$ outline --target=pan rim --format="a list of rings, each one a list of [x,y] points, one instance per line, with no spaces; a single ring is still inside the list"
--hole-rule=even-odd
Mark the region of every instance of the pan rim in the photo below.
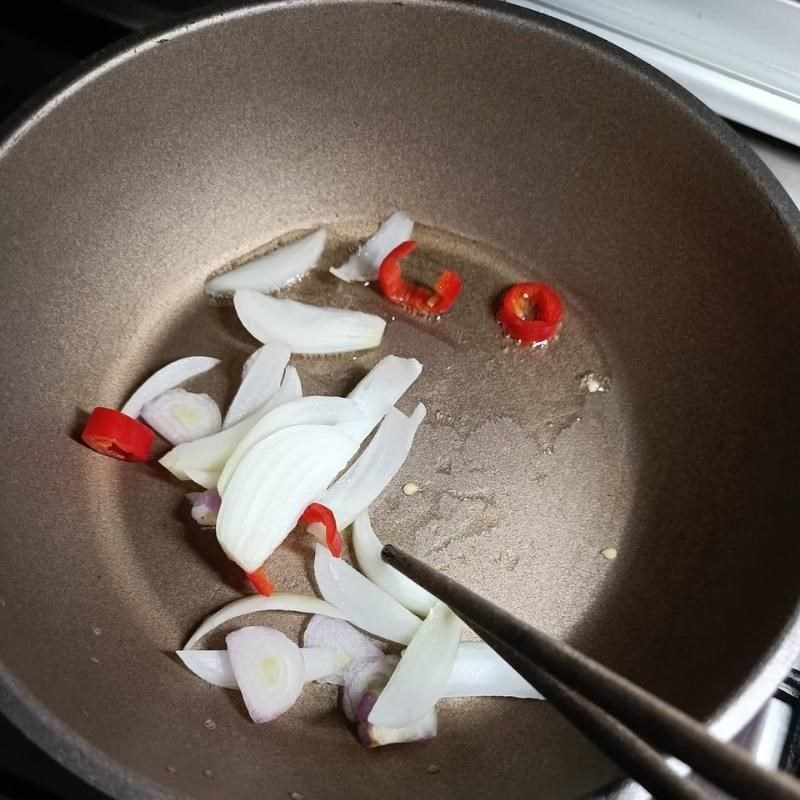
[[[643,79],[668,102],[678,105],[727,153],[766,201],[800,256],[800,212],[778,180],[734,130],[700,100],[663,73],[623,49],[592,34],[539,12],[496,0],[414,0],[417,5],[472,14],[482,14],[545,29]],[[182,16],[145,32],[134,33],[110,45],[65,72],[22,104],[0,127],[0,162],[18,142],[60,104],[109,71],[164,42],[231,20],[260,15],[281,8],[301,9],[321,5],[391,4],[394,0],[260,0],[232,6],[228,4],[206,7],[203,12]],[[0,711],[33,742],[68,769],[102,791],[119,798],[174,798],[174,793],[152,779],[108,756],[74,731],[31,694],[0,659]],[[800,595],[793,613],[779,636],[736,693],[706,720],[714,734],[724,740],[733,737],[764,704],[800,654]],[[634,782],[629,780],[591,794],[592,798],[635,800],[648,796]]]

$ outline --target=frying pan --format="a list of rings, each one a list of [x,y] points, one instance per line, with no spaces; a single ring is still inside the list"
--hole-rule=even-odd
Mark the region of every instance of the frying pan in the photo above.
[[[332,232],[323,267],[335,263],[393,209],[404,209],[419,220],[417,275],[428,280],[446,263],[461,272],[465,289],[453,312],[436,323],[393,312],[380,353],[297,361],[307,392],[345,392],[382,353],[420,357],[426,369],[405,402],[425,401],[430,411],[408,463],[373,511],[381,538],[399,544],[730,736],[761,706],[799,650],[796,492],[800,467],[795,402],[800,385],[800,222],[787,196],[735,135],[708,110],[658,73],[612,47],[558,23],[496,4],[317,1],[264,4],[216,13],[110,51],[10,125],[0,151],[4,287],[2,298],[3,444],[0,557],[0,647],[3,711],[33,739],[81,776],[117,797],[282,798],[295,791],[307,798],[507,797],[574,798],[599,791],[622,777],[545,703],[480,699],[442,703],[439,736],[430,743],[365,752],[343,726],[328,687],[309,687],[292,711],[268,727],[250,724],[238,698],[193,679],[172,657],[196,622],[243,590],[211,538],[188,525],[181,488],[154,468],[113,462],[84,449],[74,437],[89,408],[118,402],[161,363],[186,354],[217,355],[227,366],[203,385],[225,400],[253,344],[227,307],[208,307],[201,286],[210,272],[324,222]],[[499,292],[522,278],[543,278],[561,291],[567,308],[560,338],[545,351],[522,350],[503,338],[492,317]],[[379,295],[362,286],[345,286],[321,270],[293,292],[299,298],[390,314]],[[275,555],[270,575],[285,590],[309,591],[307,544],[297,535]],[[605,392],[588,393],[582,377],[606,378]],[[286,615],[268,620],[294,634],[301,622]],[[410,479],[423,488],[411,498],[399,490]],[[598,554],[611,545],[619,552],[613,562]]]

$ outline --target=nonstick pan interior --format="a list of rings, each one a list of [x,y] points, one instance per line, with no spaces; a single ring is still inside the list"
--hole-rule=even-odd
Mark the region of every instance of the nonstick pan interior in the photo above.
[[[555,23],[504,8],[453,3],[274,3],[213,17],[146,41],[88,72],[11,133],[0,151],[1,229],[5,275],[0,346],[4,390],[0,632],[4,709],[31,735],[78,772],[117,796],[372,798],[442,797],[577,798],[619,777],[613,768],[546,704],[496,699],[443,703],[438,737],[430,743],[366,752],[344,726],[329,686],[310,686],[294,710],[267,727],[250,724],[238,697],[195,680],[171,656],[200,619],[244,589],[209,535],[190,526],[181,488],[157,469],[102,459],[75,442],[81,420],[94,404],[118,404],[142,378],[171,358],[199,353],[224,357],[226,368],[204,385],[225,400],[254,342],[238,325],[230,307],[209,307],[201,292],[206,275],[232,261],[323,223],[331,230],[330,265],[395,208],[419,219],[417,275],[431,279],[444,264],[460,270],[466,287],[454,311],[437,323],[389,310],[376,292],[319,273],[292,291],[294,297],[392,315],[380,353],[296,361],[307,391],[345,392],[382,353],[417,356],[426,369],[405,403],[425,401],[429,412],[409,462],[374,510],[376,531],[703,719],[725,708],[719,729],[729,734],[765,699],[798,649],[795,493],[800,285],[797,217],[783,194],[727,128],[662,77],[605,45]],[[492,316],[500,291],[520,279],[544,279],[561,290],[567,307],[561,336],[545,351],[524,351],[504,339]],[[309,547],[299,535],[277,554],[271,574],[283,590],[309,591]],[[284,614],[267,621],[296,634],[301,621]],[[605,392],[588,393],[584,375],[607,379]],[[407,480],[423,488],[411,498],[400,491]]]

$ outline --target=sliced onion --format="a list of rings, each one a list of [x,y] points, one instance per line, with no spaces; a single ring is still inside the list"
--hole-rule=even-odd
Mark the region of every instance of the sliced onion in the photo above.
[[[196,479],[190,476],[189,471],[198,478],[196,482],[209,488],[207,481],[211,473],[220,473],[228,459],[240,441],[255,425],[259,420],[279,405],[297,399],[302,390],[296,370],[288,365],[278,392],[257,410],[237,423],[210,436],[178,445],[163,456],[158,462],[180,480]]]
[[[282,341],[289,345],[294,353],[309,354],[323,354],[349,352],[370,349],[380,344],[386,324],[382,318],[362,312],[338,308],[326,308],[310,305],[287,299],[280,299],[264,295],[249,289],[241,289],[234,294],[234,304],[241,323],[252,336],[261,342]]]
[[[352,540],[359,567],[368,578],[408,609],[424,617],[437,602],[435,597],[401,573],[384,562],[381,557],[382,544],[373,529],[366,509],[354,519]]]
[[[369,715],[368,720],[373,725],[390,728],[403,728],[429,714],[441,696],[455,661],[462,630],[462,623],[452,611],[441,603],[437,603],[433,608],[406,649],[400,662]]]
[[[362,282],[376,280],[380,265],[387,255],[400,244],[411,239],[414,224],[412,220],[401,212],[396,212],[384,221],[376,233],[365,242],[354,255],[349,258],[341,267],[331,268],[330,272],[342,280],[349,282],[357,281]]]
[[[277,593],[267,597],[260,595],[251,595],[233,601],[207,617],[197,628],[186,643],[184,649],[188,650],[192,648],[204,637],[229,621],[253,613],[271,611],[283,611],[307,614],[319,614],[336,618],[347,618],[343,612],[329,603],[312,595],[302,595],[291,593]]]
[[[418,427],[427,413],[424,405],[419,404],[409,418],[395,408],[389,410],[372,440],[358,459],[328,490],[318,501],[331,510],[341,531],[349,526],[358,514],[365,510],[383,491],[407,458]]]
[[[187,468],[185,470],[186,479],[190,480],[208,490],[216,487],[220,475],[219,471],[202,469]]]
[[[263,417],[259,421],[242,439],[227,461],[217,484],[220,491],[223,495],[231,477],[243,458],[253,445],[279,430],[297,425],[306,424],[332,425],[361,419],[363,414],[352,400],[345,398],[321,396],[309,396],[279,406]]]
[[[210,279],[205,286],[206,293],[210,295],[229,295],[238,289],[247,288],[262,292],[270,292],[287,286],[297,281],[312,269],[317,263],[323,251],[326,239],[326,229],[320,229],[297,241],[279,248],[237,268]]]
[[[200,678],[213,685],[229,689],[239,689],[238,684],[234,675],[227,650],[180,650],[175,652],[188,669]]]
[[[406,644],[411,641],[421,624],[418,618],[340,558],[334,558],[324,546],[317,544],[315,548],[314,572],[319,591],[325,599],[344,612],[343,617],[365,631],[385,639]]]
[[[542,695],[533,687],[484,642],[462,642],[459,646],[455,661],[442,693],[442,697],[463,697],[496,696],[535,699],[543,699]]]
[[[220,409],[215,400],[206,394],[189,392],[181,388],[175,388],[167,391],[147,403],[141,410],[141,418],[164,439],[173,445],[188,442],[214,434],[221,429],[222,422]]]
[[[247,709],[254,722],[261,723],[269,722],[286,712],[295,702],[300,695],[305,681],[305,668],[299,647],[278,630],[262,627],[246,627],[228,634],[226,640],[231,666]]]
[[[163,367],[146,380],[129,398],[120,410],[125,414],[134,418],[139,416],[143,407],[151,400],[192,378],[209,370],[220,363],[219,359],[201,356],[196,356],[179,359]]]
[[[365,417],[361,420],[342,424],[342,429],[359,441],[363,441],[386,414],[405,393],[421,373],[422,365],[415,359],[390,355],[383,358],[357,385],[348,396],[359,406]]]
[[[342,710],[349,721],[355,722],[358,709],[362,699],[367,692],[379,693],[385,686],[399,662],[399,656],[381,654],[370,657],[355,659],[349,664],[343,675],[343,690],[341,694]]]
[[[328,647],[305,647],[301,649],[301,653],[304,663],[305,681],[314,681],[323,680],[335,671],[338,657],[338,650]]]
[[[370,748],[392,744],[424,741],[435,737],[438,729],[438,723],[436,711],[432,709],[421,718],[401,728],[391,728],[370,724],[367,719],[379,696],[376,692],[368,692],[363,697],[356,713],[358,722],[357,729],[359,740],[365,746]]]
[[[220,506],[221,499],[217,489],[210,489],[200,495],[193,503],[191,511],[191,516],[200,526],[207,527],[215,527],[217,516]]]
[[[281,342],[269,342],[258,349],[248,361],[248,370],[244,372],[240,385],[226,413],[222,427],[229,427],[253,412],[272,397],[279,389],[283,375],[291,354],[289,347]]]
[[[315,614],[310,620],[304,633],[303,643],[306,648],[333,648],[336,654],[335,668],[329,671],[324,682],[342,685],[347,668],[352,661],[368,658],[383,657],[382,651],[368,638],[344,620]]]
[[[358,444],[333,426],[319,425],[298,425],[276,431],[256,444],[245,454],[226,487],[217,521],[217,538],[224,552],[248,573],[257,570],[294,528],[306,507],[320,496],[357,450]]]

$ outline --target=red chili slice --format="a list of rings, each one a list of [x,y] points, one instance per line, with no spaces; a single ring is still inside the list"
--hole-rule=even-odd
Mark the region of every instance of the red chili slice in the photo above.
[[[523,344],[531,344],[544,342],[553,338],[559,326],[562,314],[562,303],[557,293],[549,286],[543,283],[518,283],[506,291],[496,317],[511,338]]]
[[[392,302],[412,311],[428,315],[436,315],[444,313],[452,307],[461,290],[462,283],[458,274],[452,271],[444,271],[437,280],[433,290],[426,286],[406,281],[402,275],[400,262],[416,248],[416,241],[406,241],[395,248],[386,256],[380,266],[378,276],[380,286],[384,296]]]
[[[115,409],[97,406],[92,412],[80,437],[89,447],[102,454],[122,460],[135,461],[147,461],[155,433],[141,422]]]
[[[271,596],[275,591],[275,587],[267,576],[263,568],[247,574],[248,579],[258,593],[264,596]]]
[[[324,540],[329,550],[334,557],[340,557],[342,552],[342,541],[333,512],[327,507],[318,503],[312,503],[306,509],[300,517],[299,522],[309,527],[316,524],[324,526]],[[322,541],[322,536],[317,537]]]

